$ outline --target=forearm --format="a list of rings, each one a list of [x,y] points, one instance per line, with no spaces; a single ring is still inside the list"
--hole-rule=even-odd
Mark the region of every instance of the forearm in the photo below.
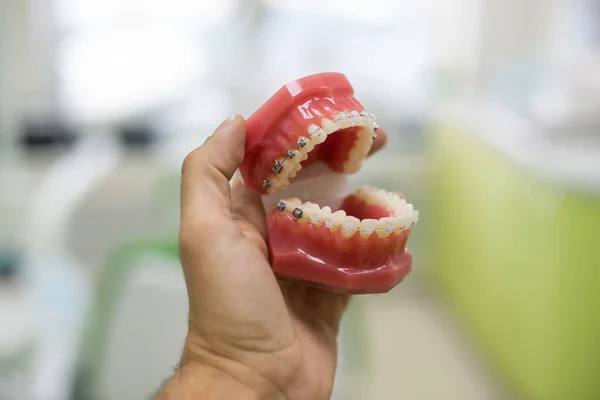
[[[265,397],[231,376],[215,368],[204,365],[190,363],[179,369],[165,386],[157,395],[154,400],[219,400],[223,399],[250,400],[263,400]]]

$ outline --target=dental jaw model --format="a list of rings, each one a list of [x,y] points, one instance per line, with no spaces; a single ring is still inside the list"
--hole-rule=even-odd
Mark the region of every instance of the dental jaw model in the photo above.
[[[346,177],[359,171],[363,160],[368,155],[378,128],[373,114],[368,113],[354,97],[352,87],[343,74],[325,73],[302,78],[283,87],[254,114],[247,121],[246,155],[240,170],[247,188],[263,194],[263,203],[267,211],[268,243],[273,270],[278,277],[341,293],[380,293],[389,291],[411,271],[412,258],[405,246],[413,226],[418,221],[418,212],[399,195],[369,187],[363,187],[348,194]]]

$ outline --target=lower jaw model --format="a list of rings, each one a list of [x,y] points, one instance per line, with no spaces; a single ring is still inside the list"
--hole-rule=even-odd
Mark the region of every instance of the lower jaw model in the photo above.
[[[343,74],[325,73],[302,78],[283,87],[254,114],[247,121],[246,155],[240,169],[246,187],[264,195],[263,202],[267,210],[268,243],[273,271],[278,277],[341,293],[384,293],[397,285],[411,270],[413,256],[405,249],[412,227],[418,222],[418,213],[401,195],[364,186],[351,193],[347,191],[347,175],[356,173],[369,152],[378,128],[374,115],[366,112],[361,104],[353,97],[353,88]]]

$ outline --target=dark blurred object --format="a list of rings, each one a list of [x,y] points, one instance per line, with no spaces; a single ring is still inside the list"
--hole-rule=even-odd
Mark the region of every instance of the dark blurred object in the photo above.
[[[68,148],[76,141],[76,131],[66,123],[56,120],[27,120],[22,127],[19,139],[20,145],[24,147],[28,150],[46,149],[55,148]]]
[[[142,124],[137,124],[133,125],[126,125],[118,128],[118,134],[120,142],[123,146],[130,149],[138,148],[146,148],[155,143],[157,136],[155,131],[149,126]]]
[[[15,280],[19,274],[19,269],[20,261],[18,255],[13,251],[0,249],[0,283],[5,282],[11,282]]]

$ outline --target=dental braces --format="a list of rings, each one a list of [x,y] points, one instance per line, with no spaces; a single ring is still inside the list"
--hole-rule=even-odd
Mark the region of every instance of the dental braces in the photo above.
[[[323,225],[324,225],[328,228],[336,227],[336,228],[348,231],[371,233],[379,232],[386,233],[392,233],[398,231],[402,231],[411,229],[418,221],[418,216],[418,212],[414,211],[417,215],[415,216],[416,220],[407,226],[403,226],[396,228],[391,228],[367,230],[362,230],[359,228],[346,229],[343,225],[329,225],[325,222],[318,222]],[[310,218],[304,217],[303,214],[304,211],[300,208],[296,207],[292,210],[288,209],[284,201],[280,201],[277,205],[277,209],[282,213],[288,213],[292,215],[296,221],[301,219],[312,223],[316,222]]]
[[[359,112],[357,111],[345,112],[336,113],[333,121],[315,129],[307,134],[311,138],[314,136],[323,134],[328,135],[324,128],[329,126],[343,119],[350,119],[357,116],[370,118],[373,122],[373,129],[374,133],[371,139],[375,139],[377,136],[375,132],[380,126],[376,123],[376,118],[374,114],[363,111]],[[297,150],[291,149],[286,152],[286,156],[284,159],[280,160],[275,159],[272,170],[277,176],[283,170],[285,161],[288,159],[292,159],[301,153]],[[300,137],[297,141],[298,148],[304,148],[308,142],[308,138]],[[271,188],[271,179],[266,179],[262,181],[262,187],[267,190]],[[359,126],[358,124],[351,127]],[[344,130],[348,128],[340,128]]]

